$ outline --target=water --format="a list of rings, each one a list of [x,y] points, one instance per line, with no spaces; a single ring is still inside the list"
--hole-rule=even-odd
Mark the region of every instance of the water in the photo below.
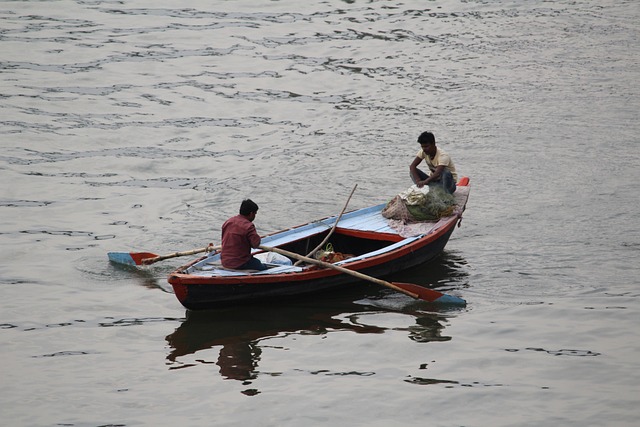
[[[62,1],[50,2],[3,1],[0,5],[0,130],[1,216],[0,309],[3,424],[14,426],[183,425],[428,425],[441,426],[638,425],[639,327],[638,257],[640,248],[639,201],[633,184],[639,164],[639,4],[634,1],[412,1],[210,2]],[[340,212],[355,183],[351,209],[383,202],[409,186],[408,166],[418,148],[415,138],[428,128],[454,159],[460,174],[471,177],[472,192],[465,217],[440,259],[394,278],[435,287],[466,298],[466,309],[436,309],[369,284],[291,303],[189,314],[178,304],[165,278],[184,259],[168,261],[140,270],[118,268],[106,262],[107,251],[149,251],[167,253],[219,243],[219,225],[249,196],[261,206],[256,225],[262,234]]]

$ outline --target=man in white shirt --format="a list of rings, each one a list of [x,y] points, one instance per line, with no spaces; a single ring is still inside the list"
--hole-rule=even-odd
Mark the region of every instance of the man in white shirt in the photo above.
[[[419,188],[428,185],[432,188],[438,186],[442,187],[448,194],[453,194],[456,189],[457,175],[454,163],[446,152],[436,146],[435,137],[432,132],[424,132],[418,137],[418,142],[421,147],[410,166],[410,175],[413,181]],[[417,167],[423,160],[425,160],[430,172],[428,175]]]

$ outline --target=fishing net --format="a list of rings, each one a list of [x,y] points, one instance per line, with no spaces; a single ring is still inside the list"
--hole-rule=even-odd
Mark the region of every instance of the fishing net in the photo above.
[[[443,217],[451,215],[454,211],[456,204],[454,196],[446,192],[443,188],[439,187],[428,188],[427,186],[419,188],[415,185],[394,197],[385,207],[382,211],[382,215],[386,218],[408,222],[435,221]]]

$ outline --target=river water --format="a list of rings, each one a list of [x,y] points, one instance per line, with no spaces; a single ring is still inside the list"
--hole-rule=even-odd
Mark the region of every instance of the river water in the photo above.
[[[538,1],[446,0],[424,1],[171,1],[0,1],[0,159],[1,189],[0,348],[2,425],[16,426],[262,425],[471,426],[636,426],[640,415],[639,195],[633,183],[640,165],[639,2],[604,0]],[[424,284],[467,299],[466,309],[435,308],[368,284],[290,302],[193,314],[182,309],[166,280],[167,273],[188,259],[168,260],[143,269],[124,269],[107,263],[107,251],[150,251],[162,254],[218,243],[220,225],[249,196],[261,206],[255,223],[261,235],[340,212],[354,184],[359,185],[349,205],[353,209],[383,202],[409,187],[408,167],[417,150],[416,136],[430,129],[473,187],[464,220],[439,259],[392,279]]]

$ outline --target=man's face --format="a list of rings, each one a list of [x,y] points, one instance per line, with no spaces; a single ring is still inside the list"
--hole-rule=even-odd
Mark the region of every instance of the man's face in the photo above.
[[[436,152],[436,148],[434,144],[421,144],[421,147],[424,152],[428,155],[430,156],[434,156]]]

